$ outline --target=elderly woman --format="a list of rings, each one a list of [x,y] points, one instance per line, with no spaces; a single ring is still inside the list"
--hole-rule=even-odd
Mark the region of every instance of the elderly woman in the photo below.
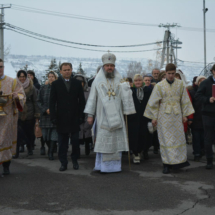
[[[39,125],[42,130],[43,137],[44,143],[45,141],[47,145],[49,150],[48,149],[48,154],[49,160],[54,160],[53,154],[55,149],[58,138],[57,132],[56,129],[56,125],[53,125],[50,119],[50,114],[49,105],[51,86],[52,82],[56,80],[57,78],[57,74],[52,71],[51,71],[47,74],[48,80],[48,84],[43,86],[42,87],[39,92],[38,98],[37,102],[40,109],[40,120]]]
[[[40,117],[39,110],[37,104],[37,93],[36,89],[33,84],[33,81],[27,77],[27,73],[23,70],[19,70],[17,74],[17,81],[19,81],[22,85],[24,89],[26,96],[26,102],[24,106],[23,112],[19,112],[18,127],[17,148],[16,154],[15,157],[16,159],[19,155],[19,145],[20,147],[23,141],[27,144],[28,154],[29,155],[33,155],[33,151],[32,151],[34,144],[35,137],[34,133],[35,121],[38,121],[39,115]]]
[[[197,93],[198,88],[202,81],[203,81],[207,78],[204,76],[197,76],[199,77],[194,77],[193,84],[193,86],[190,86],[186,88],[188,89],[192,99],[192,103],[195,111],[193,118],[193,123],[192,121],[191,128],[192,136],[194,161],[200,161],[201,158],[204,154],[204,130],[202,116],[202,103],[199,101],[195,99],[196,91]]]
[[[89,125],[87,121],[87,114],[85,114],[85,121],[80,125],[79,140],[79,144],[84,144],[85,142],[85,154],[88,155],[90,154],[90,143],[92,143],[92,132],[91,134],[92,125]],[[74,78],[80,81],[81,81],[84,92],[85,97],[85,101],[87,102],[90,92],[90,88],[88,86],[87,80],[85,76],[80,74],[76,74]]]
[[[143,116],[147,103],[151,94],[152,90],[150,87],[144,86],[143,79],[142,75],[136,74],[134,77],[134,86],[136,87],[131,88],[133,95],[134,104],[135,104],[136,113],[131,115],[128,115],[128,125],[129,141],[130,149],[133,153],[133,162],[136,163],[140,163],[140,153],[143,152],[144,159],[148,158],[148,150],[151,145],[152,137],[148,130],[148,124],[151,120]]]

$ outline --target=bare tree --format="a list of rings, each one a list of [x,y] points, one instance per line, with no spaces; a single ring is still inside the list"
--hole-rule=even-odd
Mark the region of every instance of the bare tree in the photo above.
[[[146,65],[145,69],[147,73],[151,73],[154,68],[160,68],[162,55],[162,50],[159,48],[162,48],[162,43],[156,43],[155,47],[153,48],[158,49],[160,50],[156,50],[154,54],[155,56],[155,60],[149,59],[147,62],[147,67]]]
[[[132,61],[134,62],[129,63],[127,71],[127,77],[129,77],[133,78],[135,74],[139,74],[143,75],[143,71],[142,66],[140,62]]]
[[[4,49],[4,55],[5,61],[10,53],[11,47],[11,46],[10,45],[8,46]]]

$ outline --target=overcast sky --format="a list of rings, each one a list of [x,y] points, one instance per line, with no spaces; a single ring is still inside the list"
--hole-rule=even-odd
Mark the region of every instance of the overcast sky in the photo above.
[[[161,23],[177,23],[184,27],[194,27],[203,28],[203,0],[15,0],[4,0],[3,3],[8,4],[16,4],[29,7],[60,12],[101,18],[119,20],[133,22],[139,22],[159,25]],[[12,24],[25,29],[49,36],[66,40],[84,43],[106,45],[120,45],[143,44],[163,40],[165,29],[157,27],[149,27],[125,25],[97,22],[67,18],[31,13],[9,9],[5,9],[5,22]],[[46,43],[15,33],[11,31],[5,30],[5,41],[6,45],[11,45],[11,54],[36,55],[47,55],[73,57],[101,57],[102,53],[96,52],[79,50]],[[179,59],[190,61],[204,61],[203,40],[203,32],[184,31],[179,29],[171,29],[172,33],[183,42],[182,47],[178,52]],[[207,59],[208,63],[214,61],[215,53],[215,33],[207,32]],[[214,15],[215,13],[215,0],[206,0],[206,6],[209,10],[206,15],[207,28],[215,29]],[[150,52],[136,53],[117,53],[116,56],[122,58],[144,58],[155,59],[155,51]],[[155,48],[153,46],[147,46],[139,48],[126,48],[122,50],[142,50]],[[113,48],[109,50],[119,50],[119,48]],[[108,48],[99,48],[103,50],[108,50]]]

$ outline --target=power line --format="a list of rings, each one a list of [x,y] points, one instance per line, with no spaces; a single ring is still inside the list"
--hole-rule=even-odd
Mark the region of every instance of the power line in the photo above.
[[[27,33],[20,32],[11,28],[6,28],[4,29],[10,30],[17,33],[33,38],[38,40],[53,44],[62,46],[76,49],[91,51],[102,52],[107,52],[107,50],[100,50],[90,49],[78,47],[71,46],[58,43],[54,42],[39,38],[38,37],[26,34]],[[111,52],[120,53],[128,53],[143,52],[153,51],[157,50],[161,50],[161,48],[157,49],[144,50],[124,51],[116,51],[112,50]]]
[[[131,22],[119,20],[115,20],[99,18],[95,17],[83,16],[75,14],[64,13],[53,11],[35,8],[29,7],[24,6],[20,5],[13,4],[12,7],[13,10],[23,11],[26,12],[42,14],[55,16],[69,18],[85,20],[92,21],[103,22],[116,24],[133,25],[140,26],[155,27],[159,27],[159,25],[155,24],[143,23],[135,22]],[[202,32],[203,30],[202,28],[188,27],[181,27],[179,28],[180,30],[191,31]],[[215,29],[207,29],[207,32],[215,33]]]
[[[198,62],[190,61],[186,61],[178,59],[177,60],[181,62],[194,63],[204,64],[204,62]]]
[[[94,17],[82,16],[74,14],[63,13],[52,11],[27,7],[19,5],[13,4],[12,7],[12,9],[17,10],[28,12],[31,12],[36,13],[49,15],[58,16],[69,18],[80,19],[92,21],[104,22],[111,23],[122,24],[133,25],[148,26],[152,26],[156,27],[159,25],[153,24],[141,23],[135,22],[131,22],[118,20],[114,20],[99,18]]]
[[[10,28],[12,28],[26,33],[41,37],[48,39],[49,39],[61,42],[73,44],[78,45],[86,46],[101,47],[110,47],[114,48],[113,47],[117,48],[134,47],[138,47],[142,46],[153,45],[161,43],[163,43],[163,41],[159,41],[151,43],[142,44],[128,45],[115,46],[99,45],[88,44],[75,42],[63,40],[61,39],[55,38],[40,34],[24,29],[10,24],[8,23],[4,24]]]

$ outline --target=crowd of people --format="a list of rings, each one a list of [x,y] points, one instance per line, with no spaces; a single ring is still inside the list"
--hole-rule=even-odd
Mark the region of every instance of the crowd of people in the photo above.
[[[120,172],[122,169],[121,160],[123,152],[131,153],[133,164],[139,164],[143,160],[149,160],[149,150],[151,146],[155,155],[160,153],[163,165],[163,173],[168,174],[174,169],[182,168],[190,165],[187,159],[187,132],[191,129],[194,160],[198,162],[205,155],[207,159],[206,169],[213,169],[213,145],[215,137],[215,91],[212,87],[215,83],[215,65],[211,68],[212,75],[208,78],[201,76],[195,76],[191,85],[181,70],[178,70],[174,64],[167,64],[165,70],[153,69],[152,73],[144,75],[137,74],[133,77],[123,78],[115,67],[116,56],[108,52],[101,57],[103,65],[98,67],[96,76],[89,80],[83,75],[79,74],[73,75],[73,68],[71,63],[62,63],[60,67],[60,77],[53,71],[48,72],[46,83],[41,87],[33,71],[18,70],[16,79],[9,78],[4,71],[4,63],[0,58],[0,163],[3,167],[3,175],[9,175],[11,160],[17,158],[27,148],[28,156],[32,156],[35,145],[35,139],[39,137],[41,144],[39,153],[43,156],[47,154],[50,161],[55,159],[54,153],[58,153],[58,158],[61,164],[59,171],[67,171],[68,163],[68,149],[70,143],[72,147],[71,158],[74,170],[79,170],[80,145],[85,145],[85,154],[89,155],[93,147],[96,154],[94,170],[103,173]]]

